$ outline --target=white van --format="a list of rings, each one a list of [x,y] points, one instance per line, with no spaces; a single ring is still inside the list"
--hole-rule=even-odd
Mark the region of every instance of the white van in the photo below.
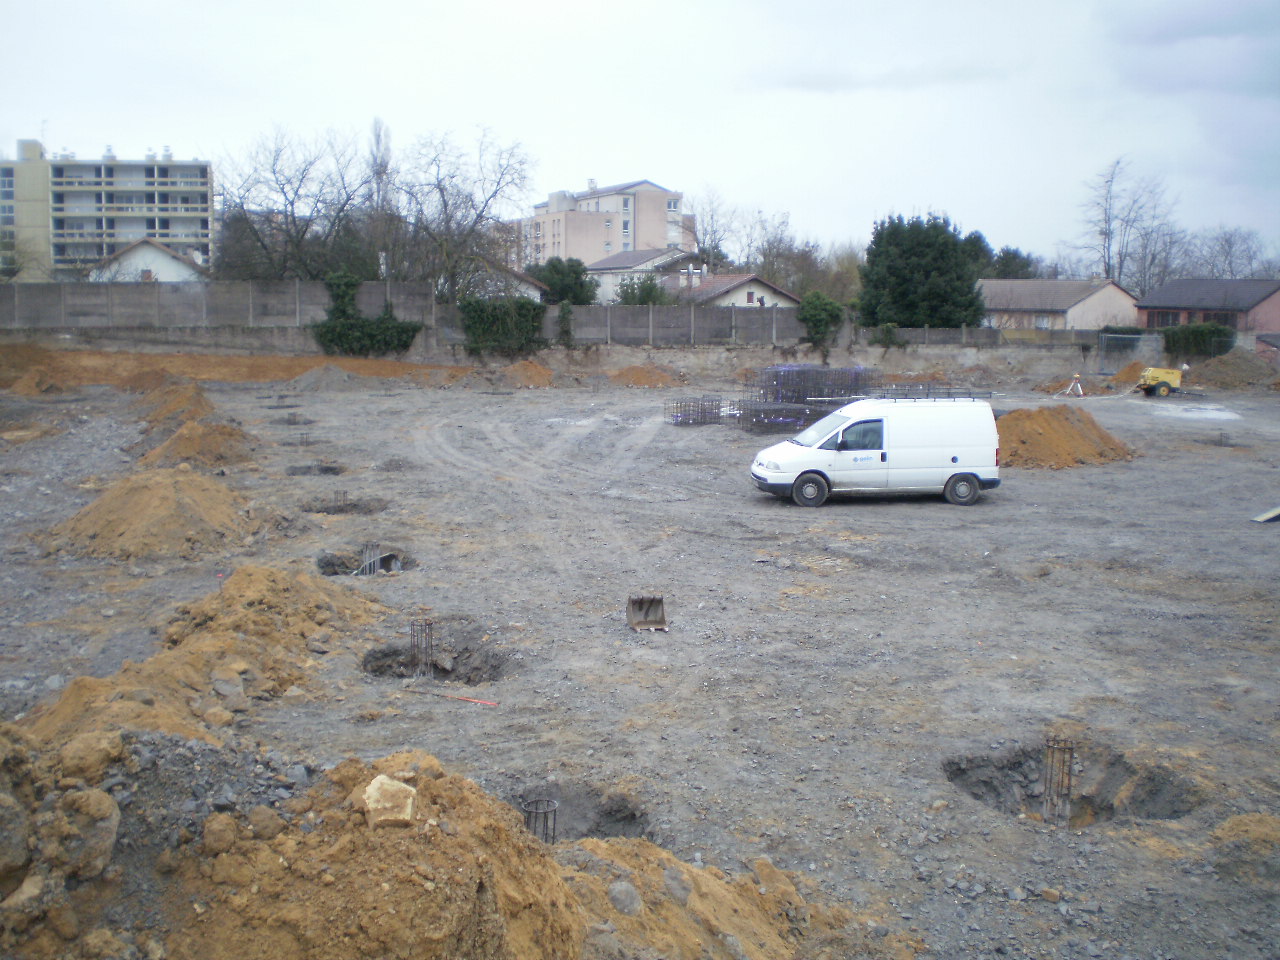
[[[999,441],[993,412],[987,401],[965,398],[947,399],[864,399],[843,406],[792,438],[758,452],[750,471],[757,488],[804,506],[819,507],[831,494],[916,493],[942,493],[953,505],[975,504],[982,492],[999,486]]]

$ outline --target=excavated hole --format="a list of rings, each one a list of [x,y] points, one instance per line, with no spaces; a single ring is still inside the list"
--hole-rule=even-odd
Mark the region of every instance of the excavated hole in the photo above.
[[[424,669],[420,679],[426,684],[432,682],[459,682],[470,686],[499,681],[514,673],[509,657],[483,626],[469,617],[438,618],[432,624],[434,653],[431,670]],[[411,646],[407,640],[386,644],[368,651],[362,659],[361,669],[374,677],[410,678],[415,675]]]
[[[1123,754],[1099,743],[1089,742],[1079,744],[1073,769],[1069,825],[1075,829],[1118,818],[1171,820],[1182,818],[1206,800],[1197,786],[1186,777],[1161,764],[1138,765],[1128,760]],[[1041,821],[1044,804],[1044,775],[1045,747],[1017,747],[994,754],[961,756],[945,760],[941,768],[949,781],[970,796],[1007,814]]]
[[[325,576],[360,575],[364,576],[395,572],[412,569],[418,565],[416,559],[403,549],[388,545],[380,545],[374,553],[372,561],[366,568],[363,558],[363,550],[344,550],[321,553],[317,558],[317,566],[320,573]]]
[[[314,464],[291,465],[286,468],[286,475],[291,476],[339,475],[345,472],[347,468],[341,464],[323,463],[312,463]]]
[[[376,465],[374,469],[381,472],[404,472],[415,468],[416,464],[412,461],[402,457],[392,457]]]
[[[541,780],[524,788],[507,800],[523,818],[523,803],[534,800],[552,800],[556,802],[556,837],[558,841],[570,841],[585,838],[653,838],[647,814],[635,804],[635,799],[618,790],[556,780]]]
[[[300,506],[302,510],[312,513],[335,514],[353,514],[368,515],[378,513],[386,509],[388,501],[378,497],[352,498],[339,494],[326,497],[317,497],[303,502]]]
[[[282,417],[271,420],[270,423],[274,425],[299,426],[311,425],[317,422],[316,420],[297,413],[292,413]]]

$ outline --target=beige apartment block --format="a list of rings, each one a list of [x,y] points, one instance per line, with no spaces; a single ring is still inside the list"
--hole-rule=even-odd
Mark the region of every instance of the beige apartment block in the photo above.
[[[541,264],[553,257],[576,258],[588,265],[616,254],[631,251],[673,249],[693,251],[696,247],[693,216],[682,211],[683,194],[665,189],[647,179],[600,188],[591,180],[585,192],[558,191],[549,195],[547,200],[534,206],[532,215],[512,223],[512,265],[518,268],[531,264]]]
[[[198,265],[207,265],[210,259],[212,174],[208,161],[177,161],[168,150],[136,160],[119,160],[108,147],[100,159],[83,160],[70,153],[47,155],[40,141],[19,140],[16,161],[0,160],[0,270],[20,281],[42,281],[86,278],[96,265],[142,239],[151,239]]]

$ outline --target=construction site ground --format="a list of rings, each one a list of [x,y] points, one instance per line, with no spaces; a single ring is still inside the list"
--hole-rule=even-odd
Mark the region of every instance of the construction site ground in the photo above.
[[[725,423],[676,427],[664,415],[664,402],[681,396],[738,395],[733,375],[675,377],[647,390],[614,378],[552,378],[536,389],[496,377],[365,377],[291,369],[277,379],[220,379],[215,357],[196,364],[210,419],[248,434],[245,456],[185,461],[244,500],[251,526],[214,546],[99,557],[65,525],[172,435],[146,432],[136,392],[54,376],[1,395],[0,721],[31,722],[79,676],[107,677],[157,654],[179,609],[208,601],[243,566],[321,573],[352,568],[372,543],[380,572],[326,580],[386,606],[364,624],[310,638],[306,680],[227,714],[220,737],[309,779],[353,756],[368,762],[408,749],[426,751],[503,802],[556,799],[558,840],[644,836],[686,863],[740,874],[761,858],[812,881],[816,896],[849,910],[870,940],[919,957],[1275,958],[1280,955],[1280,602],[1280,524],[1251,521],[1280,503],[1280,393],[1261,385],[1158,400],[1086,380],[1086,396],[1056,396],[1018,379],[984,381],[997,414],[1067,407],[1085,413],[1130,453],[1099,462],[1004,467],[1002,485],[969,508],[933,496],[838,499],[812,510],[755,491],[747,474],[754,453],[779,439]],[[1077,744],[1071,820],[1044,820],[1036,772],[1051,735]],[[626,622],[629,596],[663,596],[668,632],[633,632]],[[412,620],[430,620],[435,657],[425,676],[413,677],[409,645]],[[143,923],[126,904],[116,904],[115,929]],[[658,958],[676,952],[609,952],[597,943],[595,956]]]

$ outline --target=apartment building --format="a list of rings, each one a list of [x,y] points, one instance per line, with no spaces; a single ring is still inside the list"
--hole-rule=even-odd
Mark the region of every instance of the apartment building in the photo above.
[[[552,257],[576,258],[589,265],[612,255],[629,251],[675,249],[690,251],[696,250],[694,218],[682,210],[683,194],[665,189],[647,179],[599,188],[595,181],[588,181],[588,189],[582,192],[558,191],[549,195],[547,200],[534,206],[532,215],[512,223],[512,266],[544,263]]]
[[[139,160],[119,160],[108,147],[100,159],[82,160],[69,153],[47,155],[40,141],[19,140],[16,162],[0,161],[0,268],[19,281],[41,281],[85,278],[98,263],[145,238],[155,241],[199,265],[207,264],[210,259],[212,175],[208,161],[176,161],[168,149]]]

